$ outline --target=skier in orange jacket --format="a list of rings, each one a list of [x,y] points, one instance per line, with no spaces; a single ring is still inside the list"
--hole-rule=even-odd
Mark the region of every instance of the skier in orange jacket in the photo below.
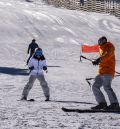
[[[91,108],[94,109],[103,109],[112,110],[116,110],[120,109],[119,105],[118,100],[115,93],[111,87],[111,83],[113,78],[115,74],[115,49],[114,45],[110,42],[108,42],[106,37],[105,36],[101,37],[98,41],[98,43],[100,47],[100,57],[96,60],[92,62],[94,66],[95,65],[99,65],[99,74],[96,76],[95,81],[92,87],[93,93],[95,97],[97,102],[98,102],[98,105],[94,107]],[[108,96],[110,103],[109,107],[108,105],[107,107],[107,103],[103,94],[101,90],[100,89],[102,85],[104,89]]]

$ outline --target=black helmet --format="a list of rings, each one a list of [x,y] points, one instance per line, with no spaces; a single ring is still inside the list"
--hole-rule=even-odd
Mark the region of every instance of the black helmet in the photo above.
[[[41,49],[40,48],[36,48],[38,49],[36,50],[34,56],[39,57],[43,56],[43,53]]]
[[[107,38],[105,36],[101,36],[103,37],[99,38],[98,42],[98,46],[99,44],[100,46],[106,43],[107,43]]]

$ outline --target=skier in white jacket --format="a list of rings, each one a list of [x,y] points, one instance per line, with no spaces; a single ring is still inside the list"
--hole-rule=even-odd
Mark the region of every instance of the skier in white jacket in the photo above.
[[[32,88],[34,83],[36,79],[37,78],[40,82],[41,87],[42,85],[42,89],[46,98],[45,101],[49,101],[50,94],[49,92],[49,88],[47,83],[44,77],[43,70],[47,72],[47,67],[45,58],[40,48],[38,48],[35,52],[33,56],[29,61],[28,66],[31,71],[30,74],[29,80],[27,84],[25,86],[22,93],[22,97],[21,100],[27,100],[27,97],[31,88]]]

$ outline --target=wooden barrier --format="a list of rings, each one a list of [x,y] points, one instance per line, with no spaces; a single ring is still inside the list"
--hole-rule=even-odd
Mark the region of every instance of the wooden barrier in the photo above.
[[[62,7],[73,10],[81,10],[91,12],[104,13],[108,13],[117,17],[120,18],[120,1],[116,0],[46,0],[48,1],[48,4],[53,5],[56,7]],[[84,3],[82,2],[84,1]]]

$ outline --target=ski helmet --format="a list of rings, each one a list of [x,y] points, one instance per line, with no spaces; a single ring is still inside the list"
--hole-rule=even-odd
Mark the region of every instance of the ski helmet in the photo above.
[[[98,42],[98,46],[99,44],[100,46],[106,43],[107,43],[107,38],[105,36],[101,36],[103,37],[99,38]]]
[[[38,48],[35,52],[35,55],[33,56],[39,57],[43,56],[43,54],[41,50],[41,49]]]

